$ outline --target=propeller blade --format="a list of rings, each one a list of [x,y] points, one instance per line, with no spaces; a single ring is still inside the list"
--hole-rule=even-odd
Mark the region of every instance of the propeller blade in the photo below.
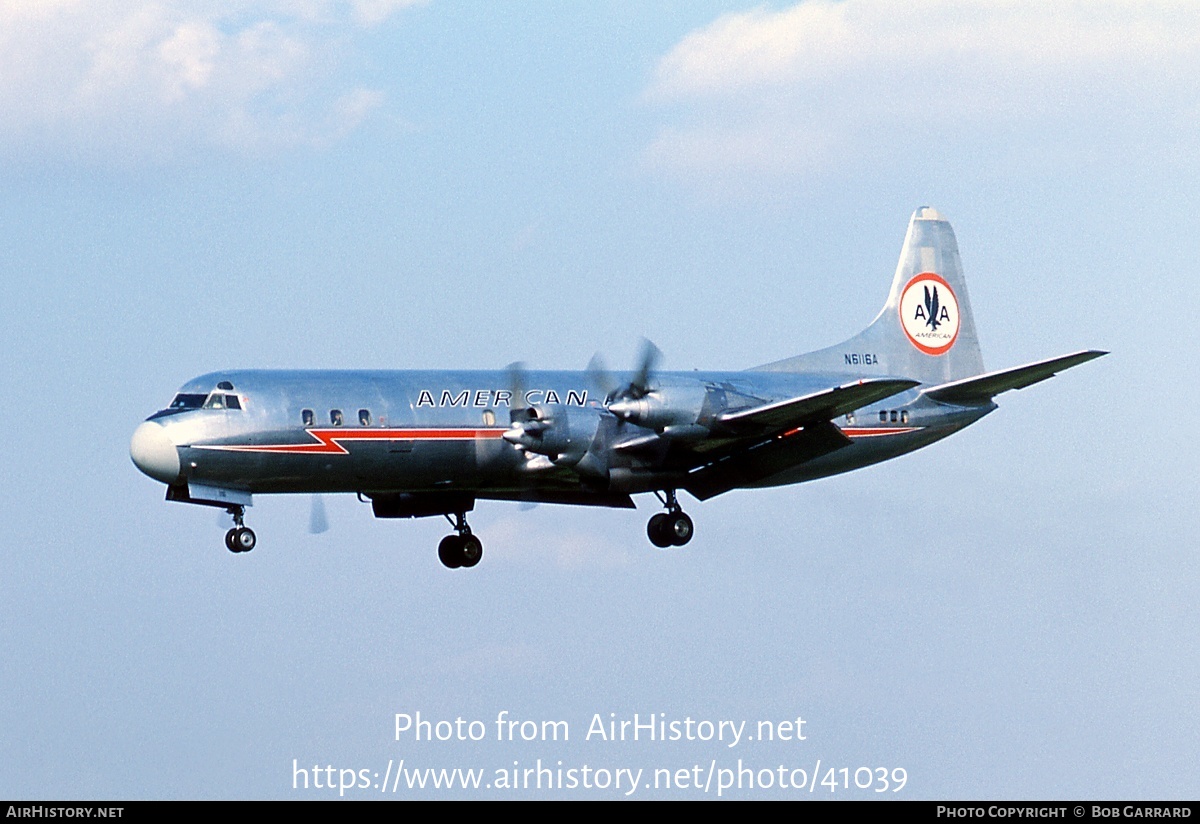
[[[636,398],[644,397],[648,393],[650,377],[662,356],[661,350],[650,340],[643,338],[640,364],[636,375],[627,391],[630,396]]]
[[[509,404],[510,412],[510,423],[516,423],[527,419],[525,412],[527,405],[525,399],[525,394],[527,390],[526,371],[525,362],[517,361],[506,366],[510,396]]]
[[[588,379],[591,384],[606,401],[614,397],[619,390],[619,386],[606,366],[600,352],[596,352],[592,357],[587,366],[586,373]]]
[[[604,395],[606,407],[612,408],[612,404],[627,399],[636,400],[646,396],[650,391],[650,384],[653,373],[662,357],[662,352],[655,344],[643,337],[639,363],[632,380],[624,386],[620,386],[606,367],[601,355],[597,352],[588,363],[587,375],[592,385]]]
[[[320,534],[326,532],[329,528],[323,496],[319,494],[314,494],[311,498],[311,503],[309,529],[310,534]]]
[[[521,361],[516,361],[506,366],[510,393],[510,420],[511,428],[502,435],[503,439],[512,445],[522,456],[522,460],[528,460],[528,455],[521,443],[522,438],[535,434],[543,428],[536,420],[536,415],[531,409],[526,400],[525,394],[528,389],[526,364]],[[531,508],[536,505],[535,494],[532,485],[532,478],[526,473],[518,472],[517,477],[521,486],[523,498],[528,497],[521,504],[522,508]]]

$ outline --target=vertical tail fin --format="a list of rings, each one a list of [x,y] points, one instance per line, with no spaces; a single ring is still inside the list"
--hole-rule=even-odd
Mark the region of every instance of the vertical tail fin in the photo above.
[[[755,371],[822,372],[905,377],[935,385],[985,372],[955,236],[949,223],[933,208],[922,207],[913,212],[886,304],[872,323],[859,334],[835,346],[757,367]]]

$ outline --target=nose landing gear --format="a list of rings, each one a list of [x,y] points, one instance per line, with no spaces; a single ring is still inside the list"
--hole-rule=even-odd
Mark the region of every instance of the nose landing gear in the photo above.
[[[450,569],[475,567],[482,558],[483,550],[481,541],[472,534],[464,513],[459,511],[451,523],[457,534],[447,536],[439,542],[438,555],[443,565]],[[447,520],[451,520],[447,513]]]
[[[256,542],[256,534],[249,528],[244,526],[244,507],[240,505],[230,506],[227,510],[233,518],[235,526],[225,534],[225,543],[228,550],[234,553],[248,552],[255,548]]]
[[[647,533],[651,543],[660,548],[666,548],[672,546],[682,546],[690,541],[694,533],[694,526],[690,517],[683,511],[678,503],[675,490],[665,490],[665,497],[654,492],[667,508],[667,512],[654,515],[648,522]]]

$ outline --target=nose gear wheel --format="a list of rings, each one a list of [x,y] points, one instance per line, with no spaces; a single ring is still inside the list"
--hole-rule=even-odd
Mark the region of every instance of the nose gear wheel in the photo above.
[[[228,512],[233,518],[235,526],[228,531],[225,536],[225,544],[227,549],[234,553],[250,552],[256,545],[256,534],[249,528],[244,526],[244,507],[239,505],[228,508]]]

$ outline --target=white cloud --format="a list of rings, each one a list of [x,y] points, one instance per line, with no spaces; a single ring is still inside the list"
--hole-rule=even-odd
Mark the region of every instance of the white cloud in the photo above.
[[[424,0],[352,0],[351,4],[355,19],[362,25],[376,25],[382,22],[396,12],[404,8],[421,3]]]
[[[345,135],[383,103],[383,93],[339,77],[339,60],[366,28],[384,21],[412,0],[354,0],[350,2],[283,0],[120,2],[116,0],[0,0],[0,117],[7,125],[0,140],[12,147],[64,143],[80,150],[168,153],[183,146],[212,145],[251,150],[293,145],[324,145]]]
[[[159,44],[157,51],[160,61],[167,70],[171,81],[168,88],[169,101],[179,100],[189,91],[203,88],[211,78],[215,62],[221,55],[220,33],[210,24],[202,22],[188,22],[177,27],[170,37]]]
[[[903,143],[927,145],[947,136],[1081,123],[1114,133],[1129,129],[1129,119],[1138,116],[1172,127],[1190,127],[1200,97],[1200,4],[1177,2],[1038,2],[954,0],[810,0],[780,11],[760,9],[724,16],[683,38],[658,63],[645,100],[667,112],[671,122],[663,126],[646,154],[653,166],[691,174],[764,170],[803,173],[838,157],[892,151]]]

